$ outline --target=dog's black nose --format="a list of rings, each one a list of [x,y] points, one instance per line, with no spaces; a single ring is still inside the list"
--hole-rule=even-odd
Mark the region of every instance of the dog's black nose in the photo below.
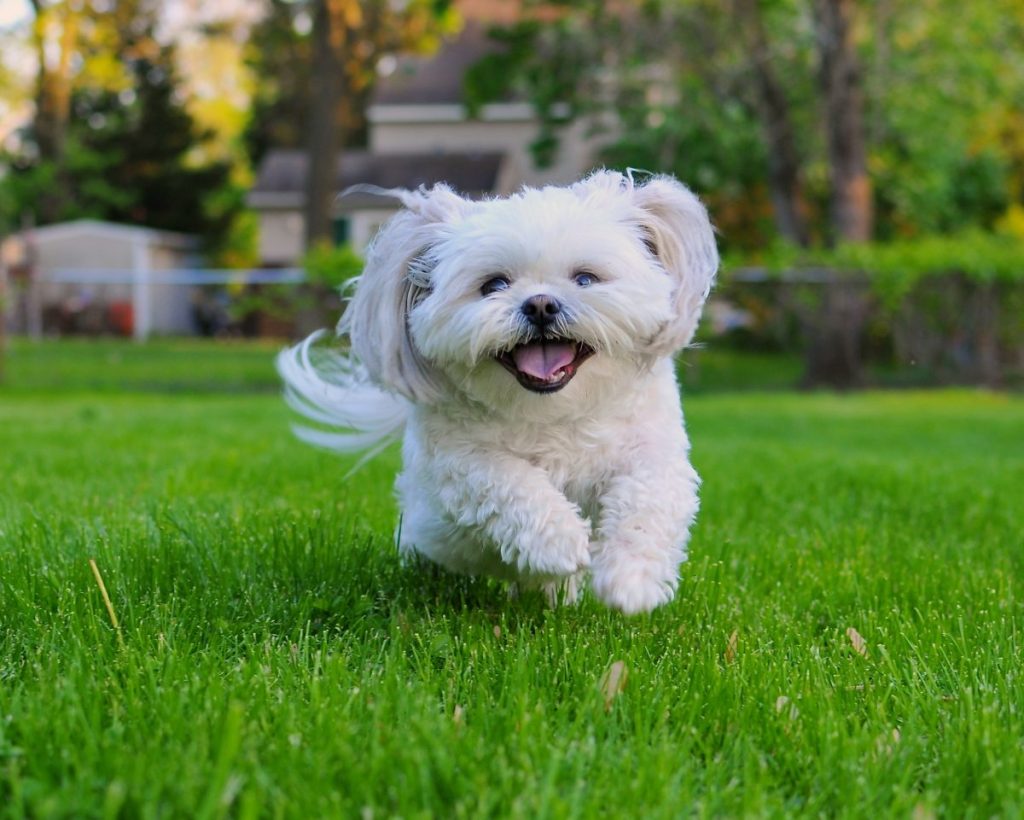
[[[555,321],[562,308],[559,300],[547,295],[535,295],[525,300],[521,306],[521,311],[534,326],[543,327]]]

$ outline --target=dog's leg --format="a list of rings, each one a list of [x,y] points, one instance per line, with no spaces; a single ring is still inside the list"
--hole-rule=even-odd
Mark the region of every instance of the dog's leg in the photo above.
[[[456,526],[477,533],[498,547],[503,562],[514,567],[524,575],[560,578],[574,574],[590,565],[590,524],[581,516],[579,508],[552,484],[544,472],[524,460],[502,454],[491,453],[470,455],[463,452],[446,459],[436,455],[429,474],[432,483],[431,490],[448,519]]]
[[[678,567],[685,559],[689,528],[697,512],[699,479],[686,457],[685,448],[667,446],[662,448],[652,447],[634,457],[634,470],[613,478],[601,500],[602,510],[592,568],[594,593],[603,602],[628,614],[649,611],[673,598],[678,581]]]
[[[578,573],[560,580],[548,582],[543,585],[543,590],[549,607],[553,609],[561,605],[572,606],[578,602],[582,573]]]

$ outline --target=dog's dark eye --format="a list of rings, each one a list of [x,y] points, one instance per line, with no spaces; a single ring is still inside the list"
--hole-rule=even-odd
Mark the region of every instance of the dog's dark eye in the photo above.
[[[480,291],[483,296],[487,296],[497,292],[505,290],[510,286],[510,282],[508,278],[504,276],[497,276],[488,280],[481,286]]]
[[[655,236],[649,229],[643,228],[642,231],[642,241],[645,247],[652,257],[659,258],[659,252]]]
[[[600,281],[594,273],[586,270],[581,270],[574,273],[573,279],[576,284],[581,287],[588,287],[599,282]]]

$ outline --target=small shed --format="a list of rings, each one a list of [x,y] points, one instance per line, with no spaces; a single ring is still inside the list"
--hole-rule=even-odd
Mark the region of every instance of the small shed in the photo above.
[[[124,333],[142,339],[153,333],[179,334],[194,332],[191,288],[184,282],[174,281],[199,263],[199,242],[194,236],[137,226],[94,220],[80,220],[34,228],[19,235],[32,276],[26,281],[25,330],[34,325],[51,326],[70,315],[89,315],[89,330]]]

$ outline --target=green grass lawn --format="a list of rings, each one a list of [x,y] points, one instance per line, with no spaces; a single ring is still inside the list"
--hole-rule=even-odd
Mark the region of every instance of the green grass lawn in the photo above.
[[[704,499],[676,602],[647,617],[625,619],[586,597],[579,606],[550,611],[534,596],[510,601],[499,586],[400,567],[390,539],[397,512],[389,490],[398,455],[391,450],[346,482],[346,462],[293,441],[268,360],[275,347],[164,342],[143,347],[112,343],[14,347],[0,408],[0,817],[428,817],[651,817],[768,815],[1010,817],[1024,814],[1024,398],[970,391],[837,395],[728,391],[730,357],[701,352],[705,383],[685,403]],[[120,643],[89,565],[97,562],[121,624]],[[628,674],[621,691],[602,691],[602,675],[620,661]],[[790,366],[765,363],[767,386]]]

